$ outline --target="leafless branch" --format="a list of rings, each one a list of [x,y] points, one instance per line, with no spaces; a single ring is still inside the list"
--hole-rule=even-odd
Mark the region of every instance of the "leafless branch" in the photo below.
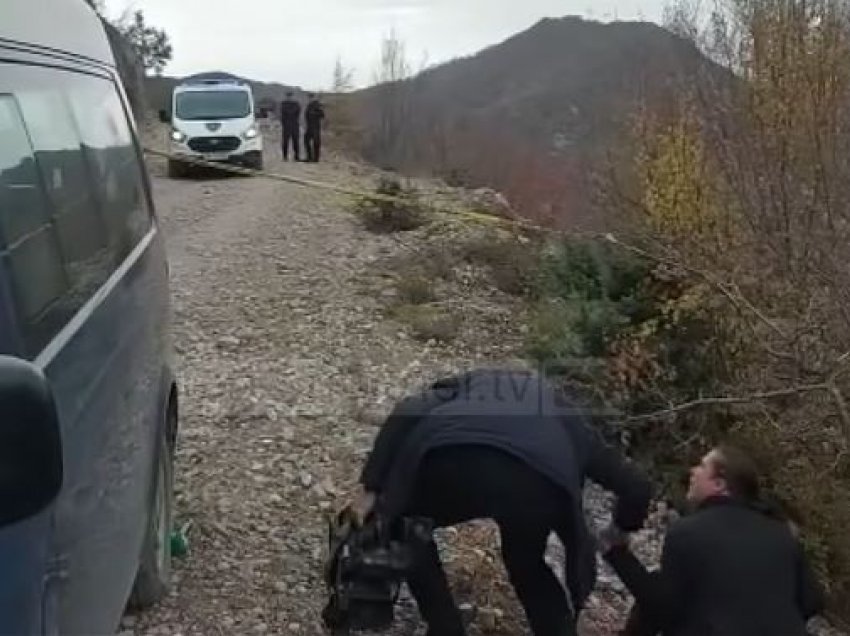
[[[841,421],[844,440],[850,443],[850,413],[843,395],[838,387],[833,383],[829,383],[828,388],[835,402],[839,417]]]
[[[660,419],[686,411],[701,407],[748,404],[819,391],[831,391],[832,387],[826,383],[813,384],[796,386],[772,391],[762,392],[744,396],[726,396],[702,398],[677,405],[673,407],[646,414],[628,417],[624,421],[628,424]]]

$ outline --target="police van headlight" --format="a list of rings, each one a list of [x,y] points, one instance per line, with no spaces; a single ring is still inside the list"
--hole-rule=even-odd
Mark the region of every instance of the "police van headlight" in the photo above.
[[[252,126],[243,133],[243,138],[247,140],[255,139],[259,133],[256,127]]]
[[[175,129],[171,133],[171,138],[173,142],[181,143],[187,139],[186,135],[180,131]]]

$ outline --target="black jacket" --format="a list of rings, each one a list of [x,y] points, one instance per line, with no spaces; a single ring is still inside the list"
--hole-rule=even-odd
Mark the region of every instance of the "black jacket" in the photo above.
[[[643,619],[650,622],[665,636],[804,636],[806,620],[823,609],[823,595],[810,570],[800,545],[785,523],[731,498],[715,498],[706,501],[692,514],[673,524],[665,539],[660,572],[650,574],[627,547],[614,548],[604,556],[635,597]]]
[[[379,493],[379,511],[390,517],[401,514],[414,484],[420,462],[428,451],[440,447],[470,444],[481,444],[501,449],[524,461],[564,489],[566,510],[570,510],[573,524],[568,536],[560,536],[567,546],[567,578],[574,603],[582,605],[595,584],[596,566],[594,546],[584,521],[582,495],[585,478],[589,478],[618,495],[615,518],[621,528],[634,530],[640,527],[645,519],[652,493],[651,485],[643,474],[605,443],[589,423],[585,413],[538,375],[525,370],[480,369],[438,381],[422,392],[401,401],[383,424],[360,479],[366,489]]]
[[[296,101],[292,99],[286,99],[281,104],[281,122],[288,127],[297,127],[300,125],[301,105]]]
[[[305,120],[308,128],[315,129],[320,128],[325,115],[324,108],[318,100],[313,100],[308,103],[305,112]]]

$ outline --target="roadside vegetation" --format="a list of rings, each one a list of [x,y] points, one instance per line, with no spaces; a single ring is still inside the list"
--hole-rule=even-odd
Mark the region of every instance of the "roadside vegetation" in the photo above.
[[[661,112],[646,110],[635,116],[632,141],[636,152],[610,169],[600,193],[606,219],[614,219],[609,236],[526,240],[485,238],[444,249],[454,259],[481,267],[498,290],[524,299],[530,309],[526,348],[529,360],[602,396],[614,416],[617,437],[659,477],[665,498],[681,503],[686,466],[720,438],[747,448],[763,467],[770,496],[795,522],[839,615],[850,619],[850,456],[850,413],[846,401],[850,388],[850,200],[850,111],[846,108],[850,79],[850,18],[846,4],[832,1],[730,0],[708,16],[709,31],[699,28],[706,16],[685,2],[669,12],[670,26],[730,72],[722,82],[716,72],[681,89],[679,102]],[[407,306],[433,307],[435,278],[419,270],[398,284]]]

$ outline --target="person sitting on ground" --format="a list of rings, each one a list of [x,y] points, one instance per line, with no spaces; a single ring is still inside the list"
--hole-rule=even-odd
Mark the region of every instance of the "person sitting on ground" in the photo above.
[[[604,557],[635,597],[635,607],[623,634],[630,636],[711,636],[805,636],[807,620],[824,609],[823,593],[814,578],[792,526],[761,502],[758,473],[754,462],[742,451],[729,445],[712,449],[691,471],[688,498],[695,511],[671,525],[664,543],[660,571],[648,572],[628,548],[628,536],[613,525],[601,535],[601,548]]]
[[[620,525],[636,531],[646,518],[653,490],[646,476],[605,442],[591,424],[589,411],[568,397],[560,402],[555,389],[544,377],[526,370],[481,369],[439,380],[423,391],[402,400],[384,422],[360,478],[361,491],[353,507],[361,520],[373,512],[390,521],[402,517],[426,517],[438,528],[478,519],[493,519],[499,527],[504,564],[535,636],[574,636],[577,615],[596,582],[595,546],[584,522],[582,491],[586,477],[618,495],[615,518]],[[420,549],[407,581],[432,636],[462,636],[465,627],[453,599],[433,540]],[[555,532],[564,544],[566,555],[565,576],[571,599],[543,558],[550,532]]]

